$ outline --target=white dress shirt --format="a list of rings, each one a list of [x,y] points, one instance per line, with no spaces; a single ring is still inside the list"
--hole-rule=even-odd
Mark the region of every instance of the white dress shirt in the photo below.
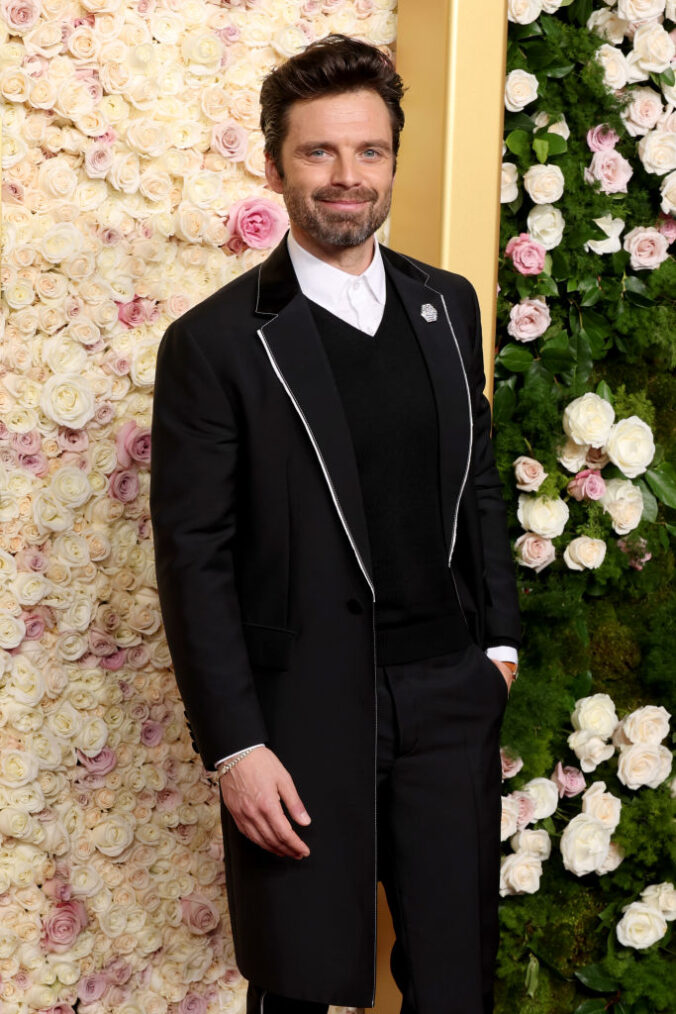
[[[301,289],[304,295],[348,323],[363,331],[369,336],[373,336],[379,327],[384,312],[386,292],[386,276],[378,241],[374,234],[374,253],[369,266],[358,276],[338,268],[317,257],[302,247],[289,230],[287,239],[288,251]],[[500,645],[485,649],[488,657],[498,660],[518,662],[518,652],[513,646]],[[220,760],[227,760],[242,751],[237,751]]]

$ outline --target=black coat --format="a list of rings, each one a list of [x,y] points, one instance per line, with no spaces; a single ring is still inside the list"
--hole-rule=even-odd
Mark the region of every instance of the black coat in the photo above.
[[[150,500],[159,595],[167,640],[195,745],[208,769],[222,756],[264,740],[288,769],[313,821],[308,827],[293,825],[312,852],[300,860],[273,855],[242,834],[221,801],[228,899],[237,962],[242,975],[274,993],[343,1005],[372,1006],[375,992],[377,879],[374,591],[366,523],[351,435],[326,353],[289,258],[285,237],[264,263],[222,287],[169,326],[159,346],[153,411]],[[503,639],[519,642],[517,593],[503,498],[490,440],[490,406],[485,397],[479,306],[473,286],[463,275],[434,268],[380,245],[384,263],[410,317],[430,370],[438,410],[441,491],[446,548],[467,621],[478,645]],[[433,321],[420,314],[426,303],[437,312]]]

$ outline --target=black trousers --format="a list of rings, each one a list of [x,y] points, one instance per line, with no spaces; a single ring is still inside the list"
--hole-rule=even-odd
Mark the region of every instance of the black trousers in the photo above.
[[[493,1010],[493,980],[499,933],[498,920],[502,775],[499,748],[500,728],[509,693],[500,671],[476,644],[424,660],[377,667],[378,740],[377,795],[378,875],[384,886],[396,936],[390,957],[391,973],[402,995],[401,1014],[490,1014]],[[248,982],[246,1014],[326,1014],[329,1005],[279,996]]]

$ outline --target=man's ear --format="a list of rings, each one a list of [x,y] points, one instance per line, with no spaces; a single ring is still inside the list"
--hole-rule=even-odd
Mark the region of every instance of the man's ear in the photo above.
[[[266,151],[265,156],[265,172],[266,180],[271,190],[281,194],[283,191],[283,182],[278,170],[271,156]]]

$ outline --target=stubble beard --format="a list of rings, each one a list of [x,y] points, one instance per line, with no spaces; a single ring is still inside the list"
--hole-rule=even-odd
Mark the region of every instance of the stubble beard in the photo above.
[[[362,193],[353,195],[316,192],[307,198],[298,188],[284,185],[283,196],[291,222],[297,225],[320,244],[339,247],[351,247],[361,245],[383,224],[389,213],[391,204],[392,186],[377,200]],[[352,198],[366,201],[363,210],[342,212],[329,208],[323,204],[321,199],[348,199]]]

